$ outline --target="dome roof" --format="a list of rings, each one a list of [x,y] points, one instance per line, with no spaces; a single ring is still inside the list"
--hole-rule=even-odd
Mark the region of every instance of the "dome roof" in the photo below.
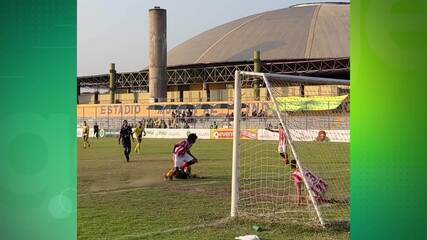
[[[202,33],[188,40],[172,49],[168,52],[168,66],[229,62],[250,61],[253,57],[253,50],[257,49],[261,50],[261,60],[270,60],[305,59],[334,58],[349,57],[349,46],[350,42],[349,31],[349,4],[318,3],[298,5],[288,8],[260,13],[236,20],[219,26]]]

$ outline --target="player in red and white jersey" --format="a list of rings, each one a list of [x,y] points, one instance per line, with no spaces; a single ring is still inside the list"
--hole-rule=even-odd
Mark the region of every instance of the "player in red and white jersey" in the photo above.
[[[173,150],[173,160],[174,168],[169,171],[165,174],[164,173],[164,178],[167,179],[172,180],[177,174],[181,172],[185,172],[189,176],[191,176],[191,165],[192,165],[198,162],[197,158],[192,155],[190,149],[197,139],[197,135],[193,133],[188,135],[187,139],[180,142],[174,145]]]
[[[287,134],[281,123],[279,123],[279,127],[278,130],[274,130],[270,128],[266,128],[266,130],[273,132],[278,132],[279,134],[278,151],[280,155],[283,159],[285,164],[289,164],[288,153],[287,154],[288,139]]]

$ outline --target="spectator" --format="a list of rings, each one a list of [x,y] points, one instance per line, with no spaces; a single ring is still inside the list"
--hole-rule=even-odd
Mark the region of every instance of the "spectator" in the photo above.
[[[154,123],[154,127],[156,128],[160,128],[160,123],[161,123],[160,119],[157,118]]]
[[[213,124],[210,125],[210,129],[218,129],[218,126],[215,120],[213,123]]]
[[[181,114],[180,119],[181,122],[185,122],[185,115],[186,117],[184,110]]]
[[[186,121],[185,124],[183,128],[185,129],[189,129],[190,127]]]
[[[257,113],[256,108],[252,113],[253,118],[254,117],[257,117]]]
[[[177,119],[175,118],[176,119],[172,119],[172,128],[178,128]]]
[[[160,123],[160,128],[167,128],[166,122],[162,119]]]

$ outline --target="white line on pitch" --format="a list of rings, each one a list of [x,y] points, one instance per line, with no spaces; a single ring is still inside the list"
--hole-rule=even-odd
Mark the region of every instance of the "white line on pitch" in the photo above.
[[[95,195],[100,195],[114,193],[129,192],[147,189],[163,189],[169,187],[167,186],[144,186],[146,187],[142,187],[123,189],[117,189],[109,190],[94,192],[78,194],[78,197],[82,196]],[[176,185],[177,187],[182,186],[190,187],[204,185],[208,185],[218,183],[222,181],[210,181],[208,182],[204,182],[192,184],[184,185],[185,184],[180,185]]]
[[[175,228],[167,229],[167,230],[151,232],[139,234],[125,235],[115,238],[115,240],[134,238],[136,238],[147,237],[157,235],[174,232],[179,231],[188,231],[203,228],[211,227],[219,225],[226,223],[229,219],[230,218],[223,218],[209,224],[203,224],[188,226]]]

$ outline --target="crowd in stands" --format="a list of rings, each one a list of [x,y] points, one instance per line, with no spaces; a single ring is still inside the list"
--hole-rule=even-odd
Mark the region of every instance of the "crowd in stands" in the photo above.
[[[166,118],[145,118],[141,120],[141,121],[146,128],[190,128],[190,124],[196,122],[196,118],[192,116],[194,115],[193,114],[192,110],[188,109],[189,110],[178,111],[180,110],[175,110],[171,112],[170,117]]]
[[[144,118],[140,120],[145,128],[182,128],[187,129],[194,125],[195,123],[210,122],[209,114],[204,117],[197,117],[193,116],[193,112],[190,110],[181,111],[175,110],[171,112],[169,117],[163,118]],[[232,112],[231,112],[225,116],[224,123],[230,127],[234,117]],[[214,121],[210,124],[210,128],[214,128],[214,129],[218,128],[218,124]]]
[[[231,128],[234,117],[232,110],[228,112],[224,118],[224,116],[220,117],[221,116],[211,117],[208,111],[203,117],[196,117],[191,109],[186,110],[173,110],[169,113],[163,117],[148,117],[140,119],[136,119],[135,126],[136,122],[141,122],[145,128],[181,129],[183,128],[186,129],[193,127],[195,127],[197,123],[202,124],[206,127],[213,129],[218,128],[218,124],[219,122],[221,127],[227,127]],[[265,111],[261,110],[259,112],[255,111],[251,113],[242,110],[242,121],[245,121],[248,116],[266,117]],[[129,124],[132,125],[132,123]]]
[[[231,128],[234,117],[233,111],[230,110],[226,115],[219,116],[211,115],[210,111],[206,111],[202,118],[201,116],[196,117],[192,109],[179,110],[177,109],[175,110],[169,110],[171,111],[161,117],[147,117],[140,119],[136,119],[134,124],[130,123],[130,125],[136,125],[137,122],[141,122],[145,128],[152,128],[175,129],[185,129],[204,126],[212,129],[223,128]],[[247,110],[242,110],[242,121],[246,121],[247,117],[257,117],[259,118],[267,116],[266,112],[261,108],[258,112],[256,108],[251,112]]]

